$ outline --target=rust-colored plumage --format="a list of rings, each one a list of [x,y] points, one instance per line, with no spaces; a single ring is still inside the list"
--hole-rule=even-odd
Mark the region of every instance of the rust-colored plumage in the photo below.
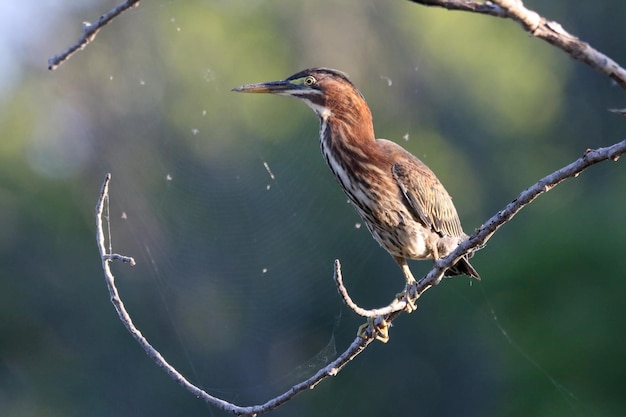
[[[433,172],[421,161],[396,143],[383,139],[375,139],[371,113],[362,95],[342,72],[326,68],[315,68],[302,71],[284,80],[238,87],[234,91],[257,93],[270,93],[295,97],[305,102],[319,116],[321,149],[327,164],[377,242],[390,253],[402,269],[408,285],[415,281],[407,265],[407,259],[438,259],[447,255],[468,237],[463,231],[451,198]],[[479,279],[479,274],[470,264],[467,258],[462,258],[445,272],[447,276],[464,274]]]

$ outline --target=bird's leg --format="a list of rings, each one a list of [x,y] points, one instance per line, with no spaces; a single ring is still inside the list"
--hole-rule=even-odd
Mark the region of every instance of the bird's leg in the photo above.
[[[376,317],[369,317],[366,323],[360,326],[358,329],[357,335],[362,338],[367,339],[370,331],[377,341],[378,340],[384,343],[388,342],[389,338],[388,334],[389,324],[382,316]]]
[[[414,311],[418,308],[415,304],[415,300],[413,300],[410,293],[410,289],[416,281],[412,274],[408,265],[405,258],[399,257],[394,257],[394,258],[402,270],[405,276],[406,282],[405,290],[403,292],[396,295],[396,299],[400,301],[404,300],[406,305],[405,310],[408,314]]]

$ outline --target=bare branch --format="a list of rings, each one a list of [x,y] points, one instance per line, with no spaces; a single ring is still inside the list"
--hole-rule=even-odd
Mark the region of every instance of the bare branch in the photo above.
[[[626,71],[614,61],[592,47],[587,43],[568,33],[558,22],[546,20],[535,12],[526,8],[523,4],[521,0],[494,0],[494,2],[502,7],[507,13],[508,17],[518,22],[529,32],[534,36],[544,40],[556,46],[566,52],[573,58],[583,62],[602,73],[608,76],[616,82],[624,89],[626,89]]]
[[[48,70],[54,70],[78,51],[83,49],[94,40],[99,30],[125,11],[139,6],[139,0],[127,0],[99,18],[97,23],[93,24],[89,22],[84,22],[82,27],[83,33],[77,42],[60,54],[49,58],[48,63]]]
[[[141,346],[149,357],[175,381],[194,395],[207,403],[237,415],[255,415],[272,410],[305,390],[313,388],[325,378],[337,375],[342,368],[359,354],[374,340],[388,341],[387,327],[403,310],[406,301],[396,300],[386,308],[377,310],[365,310],[369,319],[359,330],[358,335],[348,348],[330,364],[319,370],[316,374],[263,404],[251,406],[239,406],[211,395],[190,382],[164,359],[162,355],[153,347],[135,326],[119,296],[109,264],[112,259],[128,260],[133,258],[106,252],[103,218],[104,203],[108,198],[108,188],[111,177],[108,173],[103,184],[96,208],[97,241],[107,284],[114,305],[120,319],[128,330]],[[574,177],[591,165],[607,160],[617,161],[620,155],[626,153],[626,140],[609,147],[586,151],[581,158],[545,177],[518,195],[519,196],[479,228],[474,234],[447,257],[439,260],[428,274],[409,289],[409,295],[412,301],[416,301],[425,291],[439,283],[445,270],[470,251],[485,244],[496,231],[536,198],[568,178]],[[343,288],[339,261],[335,261],[335,277],[338,287]],[[379,311],[385,313],[374,317],[370,316],[371,311]],[[346,291],[342,296],[345,301],[350,299]],[[350,306],[359,314],[359,306]]]
[[[435,6],[451,10],[460,10],[512,19],[521,24],[523,28],[533,36],[544,40],[564,51],[574,59],[579,60],[612,79],[624,89],[626,89],[626,70],[619,65],[615,61],[569,33],[557,22],[547,20],[534,11],[526,8],[521,0],[495,0],[482,2],[458,0],[409,0],[413,2],[428,6]]]

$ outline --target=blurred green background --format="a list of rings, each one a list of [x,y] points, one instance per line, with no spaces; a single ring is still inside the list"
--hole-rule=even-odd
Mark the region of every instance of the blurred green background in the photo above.
[[[326,168],[319,153],[316,118],[306,106],[286,98],[233,94],[230,89],[240,84],[280,79],[307,67],[326,66],[346,71],[370,103],[378,136],[397,141],[430,165],[453,196],[468,234],[536,180],[579,157],[587,149],[622,141],[625,121],[606,109],[626,106],[625,93],[606,78],[524,32],[512,21],[424,7],[404,1],[146,1],[102,30],[95,41],[54,72],[47,71],[47,60],[77,40],[81,23],[109,10],[116,1],[31,1],[0,4],[0,265],[0,413],[4,416],[131,416],[226,415],[182,390],[146,357],[118,320],[108,296],[95,243],[94,205],[105,173],[112,172],[110,216],[114,251],[136,258],[138,266],[113,265],[123,299],[143,334],[188,378],[211,393],[245,406],[266,401],[314,372],[347,347],[362,321],[343,306],[332,282],[332,261],[339,257],[352,298],[365,307],[384,306],[403,286],[403,276],[390,257],[373,241]],[[417,313],[397,319],[388,344],[375,343],[340,373],[271,413],[276,416],[370,416],[393,415],[446,416],[616,416],[625,414],[626,334],[625,318],[626,171],[622,162],[597,165],[538,199],[496,235],[472,262],[484,278],[479,284],[463,278],[448,280],[422,298]],[[621,63],[626,63],[623,26],[626,5],[624,1],[580,2],[525,2]],[[429,262],[411,264],[416,277],[429,271]]]

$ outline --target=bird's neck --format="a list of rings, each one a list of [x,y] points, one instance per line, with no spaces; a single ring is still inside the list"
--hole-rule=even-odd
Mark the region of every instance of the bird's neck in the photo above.
[[[366,104],[365,108],[339,109],[328,107],[324,112],[317,112],[320,119],[320,146],[326,162],[348,196],[355,204],[359,204],[357,197],[359,191],[351,178],[366,175],[367,171],[371,168],[372,162],[379,160],[377,152],[371,114]]]
[[[337,147],[349,149],[353,149],[359,153],[367,152],[368,149],[373,149],[375,139],[371,111],[363,99],[339,102],[327,102],[322,112],[317,112],[320,119],[320,140],[322,140],[322,146],[326,145],[333,148]]]

